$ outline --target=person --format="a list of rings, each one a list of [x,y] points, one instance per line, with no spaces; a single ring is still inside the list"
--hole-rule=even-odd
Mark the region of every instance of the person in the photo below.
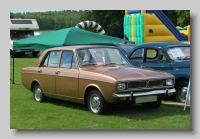
[[[124,40],[129,40],[127,36],[126,35],[125,33],[124,35]]]

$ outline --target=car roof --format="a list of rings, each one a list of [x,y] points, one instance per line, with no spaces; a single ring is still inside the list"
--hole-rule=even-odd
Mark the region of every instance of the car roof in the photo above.
[[[140,46],[146,47],[153,46],[158,47],[158,46],[163,48],[166,47],[164,48],[171,46],[190,46],[190,44],[182,42],[149,42],[151,43],[146,43],[137,45],[134,47],[142,47]]]
[[[87,48],[97,48],[101,47],[102,49],[102,47],[109,48],[118,48],[116,46],[104,45],[77,45],[75,46],[66,46],[56,47],[48,49],[46,49],[47,51],[52,50],[73,50]]]

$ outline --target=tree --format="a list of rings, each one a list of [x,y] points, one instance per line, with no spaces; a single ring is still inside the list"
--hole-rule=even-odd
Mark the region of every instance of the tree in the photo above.
[[[162,10],[164,13],[170,20],[175,26],[180,26],[184,27],[185,26],[190,25],[190,10]]]
[[[87,10],[85,11],[84,11],[81,20],[82,18],[82,21],[88,20],[93,21],[99,24],[104,30],[107,36],[108,35],[116,37],[123,37],[123,24],[124,12],[121,10]],[[91,30],[95,30],[93,29],[88,29]]]
[[[177,23],[178,25],[183,27],[189,25],[190,25],[190,10],[176,10],[177,16],[178,14]]]

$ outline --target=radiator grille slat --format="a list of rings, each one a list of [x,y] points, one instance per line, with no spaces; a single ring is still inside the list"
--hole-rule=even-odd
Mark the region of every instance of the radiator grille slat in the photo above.
[[[136,88],[145,88],[152,87],[163,86],[164,80],[150,80],[148,81],[132,81],[128,82],[128,88],[133,88],[131,89]]]
[[[136,81],[132,82],[129,82],[128,84],[128,88],[142,88],[147,87],[147,82],[145,81]]]
[[[163,80],[152,80],[154,81],[149,81],[149,87],[162,86],[163,84]]]

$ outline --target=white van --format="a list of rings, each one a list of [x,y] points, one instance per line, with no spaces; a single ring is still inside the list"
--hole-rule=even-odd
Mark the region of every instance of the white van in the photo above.
[[[15,41],[29,37],[35,36],[34,33],[35,30],[39,30],[39,26],[36,19],[10,19],[10,55],[13,56],[13,42]],[[22,56],[27,55],[33,55],[33,57],[37,57],[40,51],[41,50],[16,50],[14,54],[14,55],[18,55]]]

